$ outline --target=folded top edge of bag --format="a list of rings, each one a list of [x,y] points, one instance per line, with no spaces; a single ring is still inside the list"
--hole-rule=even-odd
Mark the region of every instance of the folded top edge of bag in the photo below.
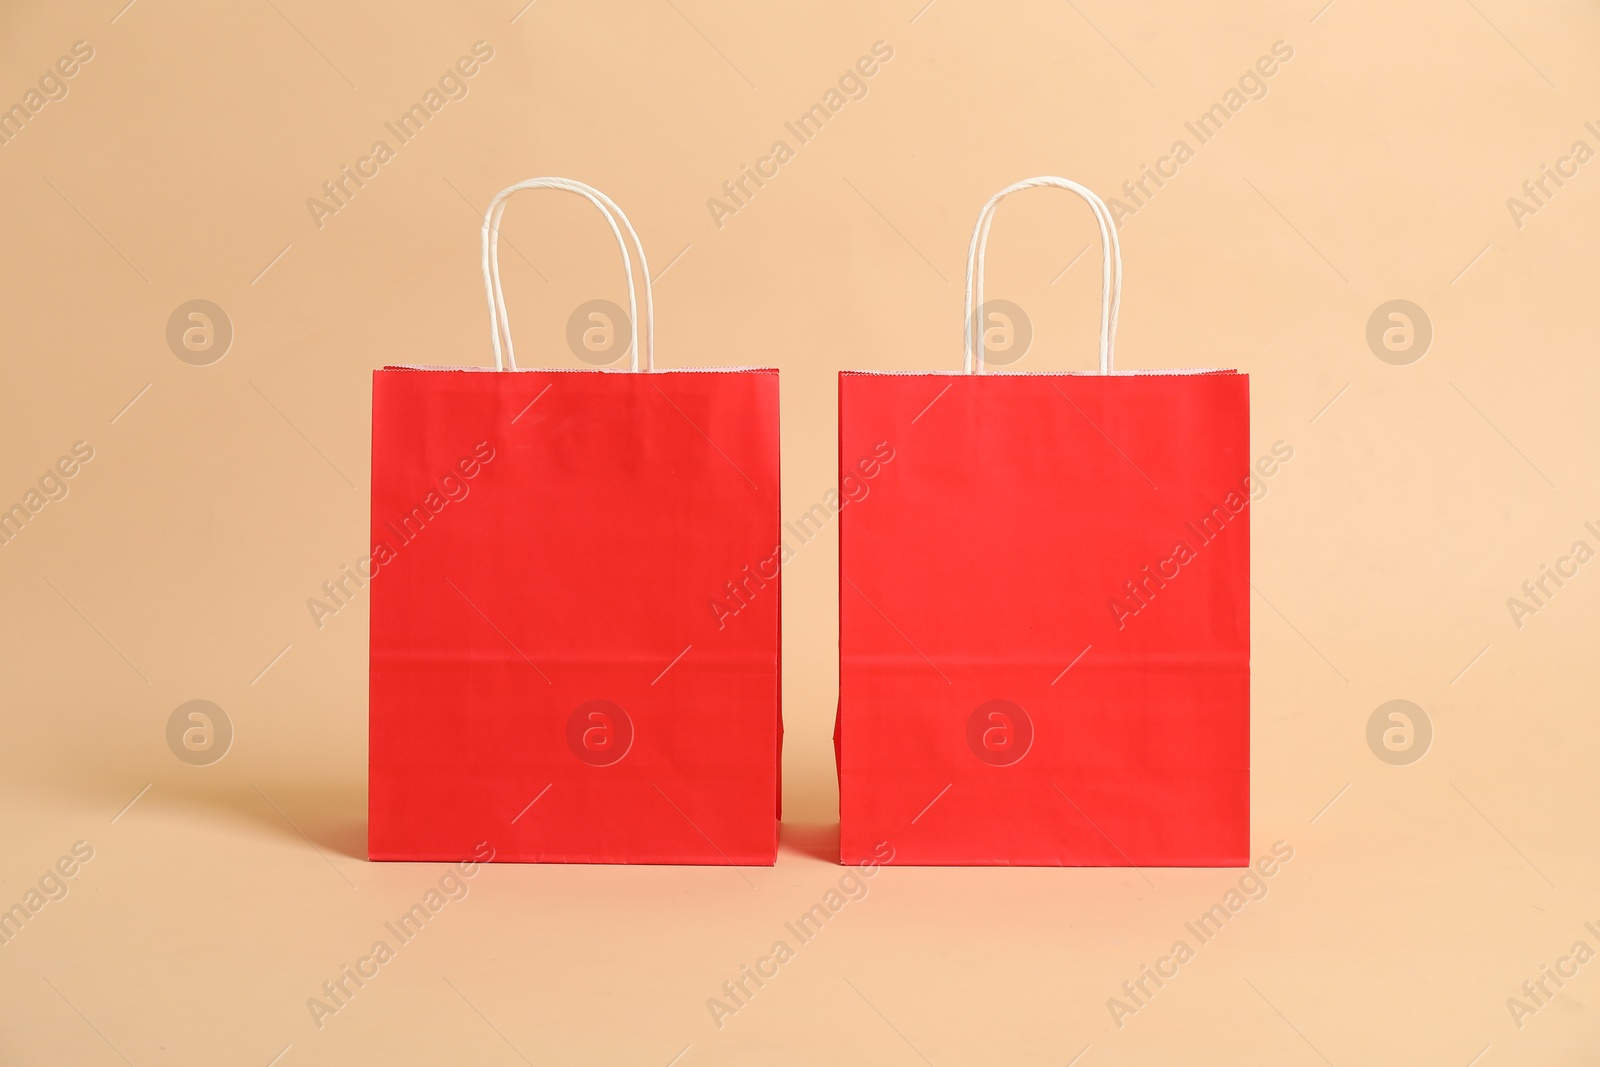
[[[551,367],[521,367],[498,370],[491,366],[461,365],[385,365],[381,369],[387,371],[447,371],[480,372],[493,374],[516,373],[563,373],[619,375],[636,373],[644,375],[671,373],[725,373],[748,372],[778,373],[779,368],[773,367],[738,366],[734,367],[684,367],[680,368],[658,367],[650,371],[638,372],[593,368]]]
[[[1243,375],[1248,373],[1236,369],[1218,368],[1185,368],[1159,369],[1116,369],[1103,373],[1097,370],[1017,371],[996,371],[987,369],[979,376],[960,369],[872,370],[851,369],[838,371],[840,375],[887,376],[943,376],[992,378],[997,377],[1045,377],[1068,376],[1102,377]]]

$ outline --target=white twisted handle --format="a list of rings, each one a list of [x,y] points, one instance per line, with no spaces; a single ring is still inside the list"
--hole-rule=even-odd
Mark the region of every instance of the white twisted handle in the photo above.
[[[500,225],[508,199],[517,192],[529,189],[556,189],[580,195],[594,204],[605,218],[618,243],[628,280],[628,307],[630,330],[630,371],[638,372],[640,352],[635,285],[629,247],[623,236],[624,228],[637,252],[645,295],[646,317],[645,358],[647,371],[653,370],[654,319],[650,276],[642,243],[624,212],[604,193],[582,182],[558,177],[540,177],[519,182],[497,193],[486,210],[482,231],[482,264],[489,310],[496,370],[517,369],[509,322],[500,278],[498,247]]]
[[[1012,194],[1027,189],[1044,186],[1066,189],[1082,197],[1095,213],[1102,241],[1102,316],[1100,329],[1099,374],[1110,374],[1113,368],[1114,345],[1120,306],[1122,279],[1122,261],[1115,223],[1109,208],[1097,194],[1076,182],[1061,177],[1039,176],[1014,183],[994,195],[983,207],[972,235],[967,262],[964,373],[974,373],[974,350],[977,350],[976,373],[983,374],[984,358],[981,336],[982,325],[975,314],[983,304],[986,247],[994,213],[1000,201]]]

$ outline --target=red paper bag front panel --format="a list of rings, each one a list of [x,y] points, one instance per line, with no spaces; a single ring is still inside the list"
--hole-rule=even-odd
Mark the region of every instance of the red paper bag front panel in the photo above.
[[[860,459],[890,448],[865,497],[840,511],[840,704],[837,730],[843,862],[862,862],[886,841],[900,864],[1134,865],[1240,865],[1248,862],[1249,764],[1249,536],[1248,379],[1236,372],[1134,375],[915,375],[840,374],[840,478],[861,478]]]
[[[370,706],[369,853],[374,860],[451,860],[474,854],[485,841],[501,861],[769,864],[775,862],[779,756],[778,372],[489,372],[388,368],[374,374]]]

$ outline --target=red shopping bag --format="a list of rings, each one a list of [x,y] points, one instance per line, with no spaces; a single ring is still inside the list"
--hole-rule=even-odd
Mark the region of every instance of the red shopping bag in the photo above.
[[[1121,271],[1114,223],[1098,197],[1065,179],[1035,179],[1010,187],[985,205],[969,251],[967,369],[982,320],[982,255],[994,206],[1008,193],[1042,184],[1068,188],[1091,201],[1106,245],[1100,373],[984,373],[981,341],[976,375],[842,372],[839,385],[840,478],[856,477],[860,458],[887,447],[895,458],[877,472],[871,494],[840,514],[840,704],[836,730],[843,863],[861,862],[888,841],[899,864],[1127,865],[1224,866],[1248,863],[1249,761],[1249,550],[1248,379],[1233,371],[1110,372]]]
[[[772,864],[775,859],[780,745],[778,376],[776,370],[654,371],[647,328],[644,372],[519,370],[510,343],[492,242],[507,195],[521,188],[558,188],[583,194],[608,217],[630,274],[631,359],[637,371],[639,350],[630,257],[616,221],[630,234],[648,287],[643,249],[615,203],[589,187],[559,179],[536,179],[500,193],[484,222],[485,262],[497,370],[388,367],[374,373],[372,518],[373,562],[370,685],[369,853],[382,860],[456,860],[489,846],[498,861]],[[500,371],[502,328],[509,370]]]

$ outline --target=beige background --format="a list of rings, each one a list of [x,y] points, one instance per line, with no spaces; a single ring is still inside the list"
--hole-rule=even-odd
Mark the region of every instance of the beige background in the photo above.
[[[0,258],[0,505],[10,507],[80,439],[95,455],[0,554],[5,699],[0,764],[0,907],[10,907],[80,840],[94,856],[0,953],[0,1063],[114,1064],[548,1063],[1593,1064],[1600,963],[1591,963],[1518,1028],[1506,1000],[1600,924],[1593,649],[1600,571],[1588,565],[1518,629],[1505,602],[1600,520],[1593,314],[1600,163],[1587,164],[1519,227],[1505,203],[1600,121],[1600,12],[1580,2],[1010,3],[464,2],[445,5],[100,1],[4,5],[0,20],[0,104],[23,96],[80,39],[95,55],[0,153],[6,255]],[[785,515],[806,511],[834,482],[836,370],[958,366],[963,252],[979,204],[1011,179],[1058,172],[1115,195],[1281,39],[1294,58],[1121,229],[1128,269],[1119,362],[1126,367],[1238,366],[1253,375],[1253,450],[1295,449],[1254,510],[1254,854],[1288,841],[1295,858],[1120,1029],[1106,1004],[1238,881],[1229,870],[886,870],[719,1030],[705,1003],[834,885],[835,549],[829,536],[804,548],[785,574],[786,844],[773,870],[491,866],[319,1030],[305,1003],[446,873],[440,865],[369,865],[364,857],[366,600],[315,627],[304,604],[366,541],[370,370],[387,362],[487,363],[476,211],[504,184],[545,173],[592,181],[623,204],[644,237],[658,281],[660,364],[782,367]],[[1038,336],[1018,369],[1092,365],[1096,277],[1088,212],[1061,193],[1012,200],[994,229],[992,292],[1029,308]],[[522,199],[507,217],[507,283],[527,361],[578,367],[562,337],[572,307],[624,292],[604,231],[573,197]],[[705,203],[881,39],[895,51],[855,100],[720,229]],[[495,58],[337,214],[316,227],[305,204],[480,39]],[[1435,729],[1426,758],[1407,767],[1381,763],[1364,738],[1374,708],[1397,697],[1417,702]],[[167,749],[166,720],[191,698],[221,705],[237,734],[222,762],[190,767]],[[1423,307],[1436,334],[1424,358],[1404,367],[1379,361],[1364,340],[1373,309],[1400,297]],[[237,334],[221,361],[194,367],[167,348],[167,317],[191,298],[217,302]]]

